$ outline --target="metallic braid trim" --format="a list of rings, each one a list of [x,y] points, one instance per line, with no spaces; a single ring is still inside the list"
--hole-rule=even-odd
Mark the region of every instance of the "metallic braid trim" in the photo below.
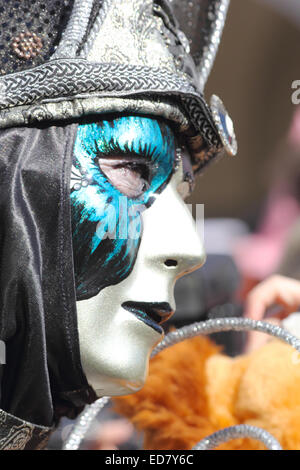
[[[226,331],[251,331],[253,330],[263,332],[280,339],[293,347],[300,353],[300,340],[282,328],[267,322],[240,318],[226,318],[222,319],[214,319],[203,322],[198,322],[184,327],[174,332],[169,333],[164,339],[153,351],[151,357],[153,357],[162,350],[178,343],[186,339],[192,338],[201,334],[208,334]],[[77,450],[88,431],[92,421],[97,414],[109,401],[109,397],[103,397],[91,405],[86,408],[75,425],[68,439],[63,448],[66,450]],[[279,445],[273,436],[262,429],[258,428],[259,432],[251,430],[253,427],[244,425],[246,432],[245,436],[242,432],[243,428],[234,426],[229,432],[225,430],[219,431],[217,435],[218,445],[229,440],[238,433],[238,438],[245,437],[252,437],[260,440],[266,444]],[[198,443],[202,446],[204,441],[215,439],[215,434]],[[221,436],[225,437],[225,441],[221,439]],[[255,432],[250,436],[249,432]],[[83,420],[81,423],[81,416]]]
[[[266,446],[268,450],[283,450],[281,446],[277,440],[268,432],[263,429],[254,426],[246,425],[238,425],[225,428],[212,434],[195,445],[192,450],[212,450],[222,444],[235,439],[248,438],[254,439],[261,442]]]
[[[204,90],[207,80],[209,76],[217,53],[221,38],[226,18],[227,13],[229,6],[230,0],[215,0],[212,4],[208,13],[208,20],[211,20],[207,41],[207,45],[203,50],[203,54],[200,62],[198,66],[199,76],[199,86],[201,91]]]
[[[78,47],[82,40],[87,29],[88,24],[92,9],[94,0],[75,0],[71,16],[59,45],[52,57],[52,59],[59,58],[75,58]]]
[[[122,64],[91,63],[84,59],[57,59],[44,64],[33,69],[7,75],[0,80],[0,109],[4,110],[0,115],[0,121],[5,121],[6,109],[24,105],[39,104],[67,99],[86,98],[95,95],[103,97],[124,97],[146,95],[174,97],[182,104],[183,109],[189,117],[197,132],[200,132],[208,146],[219,149],[222,145],[216,130],[210,119],[210,112],[205,103],[202,95],[197,92],[192,84],[181,75],[155,68]]]
[[[81,54],[80,52],[80,57],[86,58],[89,52],[92,47],[94,42],[106,16],[112,4],[112,0],[103,0],[102,3],[100,10],[93,26],[90,32],[87,40],[82,49]]]
[[[156,68],[123,64],[90,63],[84,59],[59,59],[39,66],[33,69],[7,75],[0,80],[0,109],[38,102],[40,103],[44,100],[51,101],[58,99],[88,95],[94,92],[101,92],[103,96],[149,93],[182,94],[193,95],[204,103],[203,98],[197,93],[192,85],[181,76]]]

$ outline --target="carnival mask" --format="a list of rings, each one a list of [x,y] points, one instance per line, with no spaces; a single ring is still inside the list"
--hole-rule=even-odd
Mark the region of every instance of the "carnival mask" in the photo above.
[[[99,395],[120,395],[138,390],[144,383],[150,351],[162,337],[163,331],[161,323],[170,317],[175,308],[173,293],[175,279],[203,263],[204,255],[202,244],[195,230],[191,215],[184,205],[183,198],[189,191],[191,173],[183,171],[182,153],[177,150],[176,137],[166,122],[149,117],[127,116],[79,124],[74,150],[74,157],[71,179],[71,196],[74,264],[77,300],[78,326],[82,365],[88,380]]]
[[[220,41],[229,0],[197,0],[190,2],[159,0],[52,0],[43,3],[24,0],[16,10],[14,2],[2,2],[2,27],[0,58],[1,228],[1,338],[7,345],[7,363],[1,379],[1,407],[9,420],[14,416],[14,425],[0,426],[0,434],[10,438],[10,429],[22,420],[49,428],[63,416],[75,417],[85,405],[94,401],[97,395],[122,395],[139,389],[145,380],[149,355],[154,345],[162,339],[162,322],[174,311],[173,286],[178,277],[204,263],[203,246],[195,231],[192,218],[183,201],[193,183],[193,175],[204,170],[208,164],[223,155],[236,153],[236,144],[232,124],[221,101],[214,96],[208,105],[202,93]],[[44,437],[33,438],[29,435],[19,447],[34,448]]]

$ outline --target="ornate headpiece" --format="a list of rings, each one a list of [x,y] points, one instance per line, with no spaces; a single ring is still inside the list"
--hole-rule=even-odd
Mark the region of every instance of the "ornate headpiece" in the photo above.
[[[0,45],[1,74],[0,87],[0,124],[2,128],[39,122],[78,118],[91,114],[120,112],[158,115],[177,123],[179,131],[184,134],[193,158],[194,170],[200,170],[213,158],[223,153],[236,154],[237,148],[232,123],[220,99],[214,96],[209,107],[203,97],[203,89],[212,66],[220,39],[227,11],[229,0],[195,0],[191,1],[175,0],[50,0],[3,2],[1,16],[6,25],[6,32]]]

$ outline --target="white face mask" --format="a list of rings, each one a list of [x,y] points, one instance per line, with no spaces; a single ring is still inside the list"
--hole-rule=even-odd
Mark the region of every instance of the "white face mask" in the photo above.
[[[94,295],[83,295],[83,300],[77,300],[78,328],[82,366],[88,381],[99,396],[128,394],[136,391],[142,387],[146,378],[149,358],[152,348],[163,338],[163,331],[159,323],[175,310],[173,290],[177,278],[202,264],[205,257],[202,243],[195,229],[193,220],[181,197],[184,177],[182,161],[172,163],[170,173],[164,155],[162,160],[156,159],[156,167],[144,188],[144,192],[150,191],[152,203],[141,215],[142,231],[128,230],[127,237],[139,240],[123,240],[129,250],[135,251],[134,260],[127,256],[123,256],[125,263],[132,262],[131,270],[117,282],[111,282]],[[110,184],[118,191],[130,201],[141,201],[143,196],[133,198],[134,191],[142,191],[141,180],[146,179],[145,172],[135,164],[128,167],[128,155],[122,154],[111,164],[111,155],[101,155],[99,163],[102,174],[107,176]],[[136,118],[127,119],[127,138],[122,131],[119,138],[140,140],[141,136],[146,139],[159,130],[156,119]],[[156,137],[161,142],[152,142],[157,148],[172,153],[172,159],[175,158],[169,131],[162,127]],[[158,172],[164,189],[151,193],[151,184],[156,181],[155,171]],[[99,271],[99,278],[102,285],[103,262],[96,267]],[[83,188],[72,192],[75,203]],[[136,218],[131,218],[135,229],[140,228]],[[112,264],[108,275],[120,261],[116,257],[116,262]],[[165,178],[158,165],[160,161],[165,173]],[[97,190],[98,185],[94,183],[91,192]],[[165,138],[169,139],[168,146],[163,146]],[[101,257],[101,241],[97,247]],[[112,256],[106,251],[105,255],[108,259]],[[120,161],[126,157],[126,165]],[[88,181],[90,176],[84,171]],[[102,218],[100,230],[104,223]]]

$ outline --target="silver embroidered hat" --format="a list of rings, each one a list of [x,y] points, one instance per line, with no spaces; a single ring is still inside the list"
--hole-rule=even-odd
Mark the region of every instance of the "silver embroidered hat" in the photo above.
[[[233,155],[238,151],[232,122],[221,100],[214,95],[209,106],[204,100],[203,90],[215,57],[230,0],[48,0],[16,0],[2,2],[0,9],[2,28],[0,39],[0,128],[22,125],[29,125],[42,121],[50,121],[79,118],[88,115],[108,113],[134,113],[160,116],[176,123],[178,130],[183,136],[193,158],[194,171],[200,170],[216,157],[225,153]]]

